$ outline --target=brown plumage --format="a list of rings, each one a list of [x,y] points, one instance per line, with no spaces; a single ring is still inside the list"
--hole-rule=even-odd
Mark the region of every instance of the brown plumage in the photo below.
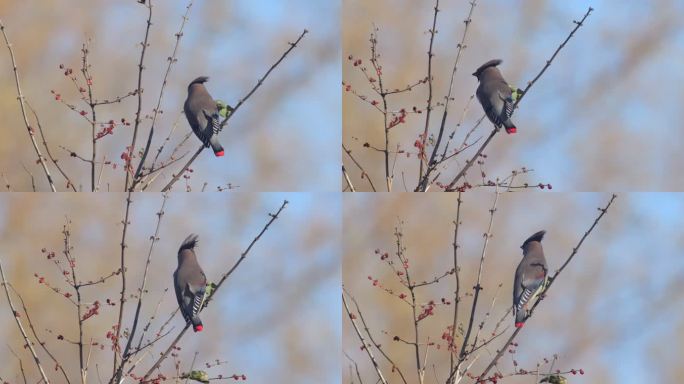
[[[498,59],[494,59],[485,63],[476,70],[473,74],[479,81],[479,85],[476,92],[476,95],[490,121],[499,129],[503,124],[508,134],[517,133],[517,128],[510,118],[513,112],[513,106],[512,91],[510,87],[503,77],[497,66],[501,64],[502,60]]]
[[[204,84],[209,78],[206,76],[200,76],[192,81],[188,87],[188,95],[184,105],[184,111],[187,119],[194,133],[202,142],[206,146],[211,146],[216,156],[219,157],[224,155],[224,150],[218,140],[217,136],[220,130],[220,119],[219,110],[216,102],[208,92]]]
[[[513,293],[513,308],[515,316],[515,327],[522,327],[527,316],[528,304],[534,300],[544,287],[548,273],[548,269],[541,242],[546,232],[542,230],[527,238],[521,247],[523,251],[523,257],[516,270],[515,275]]]
[[[204,303],[206,286],[206,277],[199,264],[194,250],[197,245],[199,235],[191,234],[183,241],[178,251],[178,266],[174,274],[174,286],[179,307],[184,318],[188,322],[192,324],[195,332],[199,332],[203,329],[203,325],[198,315]]]

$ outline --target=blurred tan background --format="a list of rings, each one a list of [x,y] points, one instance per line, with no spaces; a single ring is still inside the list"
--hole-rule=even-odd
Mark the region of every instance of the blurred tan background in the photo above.
[[[562,370],[583,369],[586,375],[568,376],[569,383],[611,383],[678,382],[683,373],[678,345],[684,340],[684,315],[679,304],[684,298],[684,263],[681,257],[684,240],[681,232],[684,195],[663,193],[637,194],[621,194],[582,246],[578,254],[561,274],[516,339],[519,345],[514,356],[522,369],[534,370],[537,363],[558,354],[560,360],[553,367]],[[413,347],[391,340],[395,334],[412,341],[413,334],[410,307],[371,284],[370,275],[386,287],[405,293],[393,273],[374,251],[378,249],[395,254],[394,228],[401,222],[413,281],[430,280],[453,267],[453,222],[456,218],[456,195],[380,194],[345,194],[343,283],[358,301],[375,338],[403,371],[409,382],[417,382]],[[476,314],[478,320],[488,311],[499,284],[503,284],[483,333],[487,336],[511,304],[514,271],[522,256],[520,246],[527,237],[541,229],[547,230],[543,245],[551,273],[560,267],[610,197],[604,193],[518,193],[500,195],[484,266],[483,286]],[[494,193],[463,193],[462,222],[459,234],[462,292],[472,293]],[[420,321],[421,342],[429,340],[441,344],[442,350],[430,349],[425,383],[445,383],[449,356],[441,336],[452,320],[452,306],[436,306],[435,315]],[[374,381],[377,377],[347,317],[343,315],[343,349],[358,363],[364,381]],[[449,276],[440,283],[418,290],[419,302],[453,300],[455,285],[453,276]],[[504,335],[483,351],[470,372],[478,375],[512,332],[513,320],[509,315],[503,324],[509,327]],[[465,329],[472,301],[472,296],[463,298],[459,319]],[[506,353],[499,362],[499,369],[505,374],[513,371],[511,354]],[[377,357],[390,382],[401,382],[382,358]],[[505,383],[532,383],[534,376],[506,378]],[[351,382],[349,370],[350,362],[343,357],[344,382]]]
[[[217,282],[239,256],[285,199],[291,202],[253,248],[247,258],[228,279],[209,306],[201,314],[205,329],[200,333],[187,332],[179,344],[178,358],[181,371],[188,371],[195,352],[199,352],[195,367],[207,371],[211,376],[245,374],[249,382],[322,383],[340,375],[339,355],[341,332],[338,295],[340,285],[339,200],[335,195],[316,196],[294,193],[207,195],[173,194],[167,202],[157,243],[154,248],[141,319],[146,321],[162,299],[149,334],[153,335],[177,306],[171,276],[177,265],[177,248],[190,232],[199,234],[198,258],[209,281]],[[25,193],[0,195],[0,238],[4,248],[0,256],[7,277],[26,301],[37,331],[65,366],[73,382],[79,382],[77,347],[56,339],[59,333],[72,340],[77,338],[75,308],[66,300],[39,283],[34,273],[44,276],[49,283],[66,291],[58,270],[40,249],[54,250],[62,260],[63,239],[61,233],[66,215],[72,220],[72,255],[77,258],[77,276],[85,282],[118,270],[124,202],[124,194],[39,194]],[[85,302],[101,301],[100,314],[85,322],[85,337],[105,345],[104,350],[93,347],[88,382],[99,382],[98,374],[105,383],[111,375],[112,354],[104,335],[117,320],[119,307],[104,304],[108,298],[118,303],[121,280],[115,276],[104,284],[82,289]],[[162,198],[160,194],[136,194],[133,198],[127,241],[128,291],[134,295],[139,285]],[[18,360],[10,353],[9,346],[21,357],[29,382],[37,382],[39,376],[12,316],[3,290],[0,302],[0,336],[4,341],[0,349],[0,377],[10,382],[22,382]],[[171,322],[172,332],[151,349],[134,372],[139,375],[152,365],[153,357],[165,350],[184,324],[178,314]],[[64,379],[44,353],[38,352],[52,383],[63,383]],[[125,309],[125,325],[130,328],[137,301],[130,299]],[[174,360],[169,358],[161,366],[166,377],[175,377]],[[216,358],[225,363],[207,370],[205,363],[214,363]]]
[[[226,151],[225,157],[215,158],[211,151],[203,152],[193,164],[191,187],[198,192],[207,181],[207,192],[230,185],[246,191],[338,191],[340,119],[339,3],[298,0],[286,4],[276,1],[239,1],[225,2],[194,1],[161,104],[163,114],[158,117],[152,155],[180,116],[179,124],[160,158],[165,159],[190,129],[182,110],[188,82],[201,75],[211,76],[207,86],[213,97],[234,106],[250,90],[305,28],[309,33],[229,122],[220,139]],[[146,26],[147,8],[135,1],[80,1],[48,2],[30,1],[5,1],[0,4],[0,15],[15,52],[25,96],[38,112],[52,151],[77,186],[90,190],[90,165],[69,156],[61,145],[89,159],[91,151],[89,123],[55,100],[50,90],[60,93],[64,100],[83,108],[74,86],[58,67],[63,64],[80,76],[81,46],[87,38],[91,39],[90,53],[95,97],[101,99],[124,95],[136,88],[140,46]],[[36,177],[38,190],[50,190],[24,128],[18,103],[9,53],[3,42],[0,55],[0,170],[14,191],[31,191],[30,178],[22,164]],[[144,94],[142,116],[152,116],[164,75],[188,1],[184,0],[160,1],[153,1],[153,18],[143,77]],[[132,127],[116,127],[113,135],[99,140],[98,161],[104,156],[119,166],[114,171],[109,167],[104,171],[101,190],[121,191],[124,177],[120,155],[131,142]],[[131,97],[120,103],[97,108],[98,120],[134,121],[138,97]],[[184,160],[161,175],[150,190],[160,190],[180,168]],[[144,117],[136,148],[144,146],[151,120]],[[195,152],[200,142],[193,135],[178,153]],[[66,190],[64,179],[51,167],[58,189]],[[184,191],[186,186],[181,178],[173,190]]]
[[[505,177],[513,170],[525,166],[535,172],[517,180],[548,184],[561,191],[667,191],[684,189],[684,179],[676,166],[683,161],[681,148],[684,141],[680,112],[684,96],[680,84],[684,83],[684,22],[680,16],[684,10],[684,2],[673,0],[650,2],[626,2],[611,0],[556,2],[529,0],[518,2],[495,0],[477,2],[456,77],[447,125],[447,134],[455,128],[471,95],[475,93],[478,81],[471,74],[483,63],[493,58],[504,59],[500,68],[509,83],[522,88],[534,77],[591,5],[595,10],[557,57],[551,66],[525,97],[512,119],[519,127],[516,135],[498,134],[484,152],[489,156],[485,168],[490,178]],[[343,4],[343,80],[371,100],[380,98],[371,91],[363,74],[346,59],[351,54],[371,69],[369,36],[374,24],[379,28],[378,43],[384,84],[388,89],[401,88],[427,76],[427,53],[435,1],[374,1],[346,0]],[[384,154],[362,147],[365,142],[384,149],[383,121],[380,113],[351,94],[343,92],[343,143],[350,148],[378,187],[384,190]],[[433,50],[434,102],[443,102],[470,3],[465,1],[441,1]],[[408,114],[407,122],[391,129],[390,149],[395,150],[397,144],[412,154],[410,158],[400,154],[396,162],[394,190],[414,189],[418,176],[418,163],[414,143],[424,129],[425,114]],[[390,110],[425,108],[428,90],[426,84],[407,94],[390,96]],[[450,148],[461,143],[465,134],[484,113],[474,98]],[[440,181],[448,183],[464,165],[467,157],[459,156],[438,169]],[[360,178],[361,173],[345,155],[343,160],[357,190],[370,191],[368,183]],[[436,139],[443,108],[439,107],[432,114],[430,134]],[[487,136],[493,127],[486,119],[470,139]],[[473,169],[467,179],[472,185],[479,180],[479,170]]]

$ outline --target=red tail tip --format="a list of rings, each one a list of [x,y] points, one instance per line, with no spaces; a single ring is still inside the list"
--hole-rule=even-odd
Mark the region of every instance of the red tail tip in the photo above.
[[[223,150],[221,151],[215,152],[215,156],[217,157],[221,157],[224,156],[224,152]]]
[[[203,330],[203,326],[202,325],[198,325],[194,327],[194,331],[197,332],[201,332]]]
[[[506,128],[506,132],[509,134],[513,134],[517,132],[517,128],[515,127],[509,127],[511,128]]]
[[[516,322],[515,325],[516,328],[522,328],[524,324],[524,322]]]

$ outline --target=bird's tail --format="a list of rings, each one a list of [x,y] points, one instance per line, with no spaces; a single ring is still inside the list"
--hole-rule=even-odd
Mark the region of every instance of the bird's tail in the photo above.
[[[512,122],[510,118],[504,121],[503,120],[503,124],[507,133],[509,134],[513,134],[517,132],[517,129],[513,122]]]
[[[200,332],[203,330],[203,326],[202,322],[198,316],[193,316],[190,320],[191,324],[192,322],[194,332]]]
[[[219,157],[224,156],[224,149],[221,144],[220,144],[216,135],[214,135],[210,138],[209,143],[216,157]]]
[[[525,319],[526,313],[526,306],[522,306],[524,307],[515,311],[515,328],[519,328],[523,327]]]

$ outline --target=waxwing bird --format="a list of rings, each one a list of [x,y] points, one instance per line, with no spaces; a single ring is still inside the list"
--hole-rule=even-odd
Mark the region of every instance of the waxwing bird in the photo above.
[[[174,274],[174,286],[180,310],[186,322],[192,324],[195,332],[202,331],[203,325],[198,315],[204,304],[207,280],[205,275],[198,263],[196,255],[194,251],[198,241],[198,235],[190,234],[182,243],[178,251],[178,266]]]
[[[541,242],[546,232],[544,229],[527,238],[521,247],[523,251],[523,257],[517,268],[515,273],[513,293],[513,309],[515,316],[515,325],[518,329],[523,326],[527,316],[528,307],[544,288],[547,280],[548,272],[548,267],[545,259]]]
[[[564,377],[559,375],[551,375],[544,378],[540,381],[540,383],[561,384],[567,384],[568,380]]]
[[[499,129],[503,124],[507,133],[512,134],[517,132],[517,128],[510,118],[513,112],[513,104],[512,89],[503,77],[497,66],[503,62],[499,59],[494,59],[485,63],[476,70],[472,75],[477,77],[479,84],[476,95],[490,121]]]
[[[206,147],[211,146],[215,156],[219,157],[224,155],[224,150],[217,137],[220,130],[220,117],[217,103],[208,92],[204,84],[209,78],[206,76],[200,76],[192,81],[188,87],[188,95],[184,105],[184,111],[187,119],[193,131]]]

